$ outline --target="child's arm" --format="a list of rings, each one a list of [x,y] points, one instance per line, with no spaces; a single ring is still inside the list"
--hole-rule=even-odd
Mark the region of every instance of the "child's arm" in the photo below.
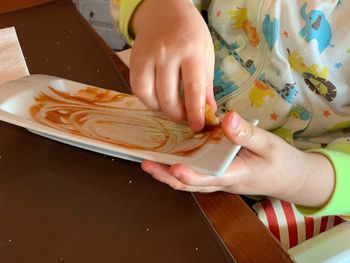
[[[127,42],[131,45],[133,44],[134,40],[129,29],[130,22],[132,19],[134,13],[137,8],[142,2],[144,0],[110,0],[110,8],[111,16],[116,25],[116,26],[120,31]]]
[[[347,143],[330,145],[327,149],[314,150],[312,154],[297,150],[277,137],[258,128],[241,127],[243,136],[233,134],[227,119],[223,126],[227,136],[235,143],[240,143],[244,146],[239,155],[232,164],[230,169],[225,177],[219,178],[197,174],[190,169],[181,165],[170,167],[160,165],[150,162],[143,162],[143,168],[157,179],[164,182],[177,189],[188,191],[198,191],[209,192],[221,190],[234,193],[257,194],[274,196],[298,204],[309,207],[298,207],[303,213],[324,215],[329,214],[350,214],[350,192],[347,188],[350,184],[350,175],[347,171],[350,161],[350,147]],[[156,42],[163,38],[159,36],[167,36],[170,43],[174,43],[174,39],[185,36],[184,32],[190,32],[194,30],[191,23],[200,21],[199,28],[204,25],[197,15],[192,16],[186,27],[174,18],[179,9],[173,7],[174,13],[169,16],[174,21],[172,25],[164,25],[172,28],[173,36],[168,37],[167,32],[147,29],[146,23],[153,21],[155,30],[165,23],[157,23],[158,19],[162,18],[161,14],[169,14],[168,9],[163,7],[171,4],[176,5],[181,3],[188,8],[184,0],[148,0],[141,4],[142,0],[111,0],[115,2],[121,2],[120,17],[123,34],[129,36],[129,41],[133,42],[131,31],[130,21],[132,21],[137,34],[135,47],[147,55],[139,65],[146,65],[145,60],[153,60],[152,69],[156,76],[151,79],[151,90],[156,97],[156,81],[160,76],[156,74],[158,67],[154,60],[159,61],[159,45],[150,49],[155,52],[148,56],[146,47],[141,44],[149,45],[150,42]],[[137,93],[133,86],[135,94],[140,96],[148,106],[153,99]],[[139,37],[139,32],[152,32],[156,36],[147,39],[147,33]],[[191,125],[196,129],[196,124],[191,123],[191,111],[187,111]],[[119,9],[115,8],[114,20],[119,17]],[[210,92],[206,95],[208,101],[212,101],[212,96]],[[134,77],[148,75],[140,73],[134,73]],[[153,102],[158,108],[160,98]],[[181,35],[178,31],[178,27],[184,28]],[[134,13],[137,6],[139,6],[139,14]],[[141,28],[138,33],[136,24],[140,24]],[[149,12],[156,16],[149,19]],[[177,45],[178,51],[182,49],[182,45]],[[174,62],[173,57],[165,61]],[[159,12],[150,12],[155,8]],[[139,15],[139,23],[135,22]],[[173,113],[173,108],[171,114],[167,112],[171,117]],[[134,19],[130,18],[134,14]]]
[[[222,125],[225,134],[233,143],[242,145],[242,149],[231,164],[225,176],[221,177],[199,174],[184,165],[178,164],[171,167],[148,161],[143,161],[142,168],[156,179],[169,185],[175,189],[186,191],[201,192],[226,191],[232,193],[258,195],[266,195],[274,197],[307,207],[315,208],[301,208],[301,212],[312,214],[340,214],[349,215],[350,211],[348,186],[350,181],[349,174],[343,173],[340,179],[338,173],[336,178],[334,172],[338,172],[337,166],[334,170],[331,161],[324,154],[303,152],[293,147],[275,135],[252,125],[239,117],[237,113],[231,113],[226,114]],[[343,154],[342,167],[348,166],[350,159],[350,154]]]
[[[132,45],[134,41],[134,36],[130,34],[131,21],[135,12],[137,8],[144,0],[110,0],[110,7],[111,15],[117,27],[121,32],[127,42]],[[198,10],[207,9],[211,0],[187,0],[192,2]]]
[[[131,56],[130,67],[130,79],[133,92],[148,106],[154,109],[160,109],[174,121],[182,121],[187,119],[191,128],[196,131],[201,130],[204,126],[204,116],[206,103],[216,108],[213,92],[214,52],[212,40],[207,25],[194,5],[188,0],[149,0],[145,1],[133,0],[121,0],[120,5],[120,26],[124,33],[135,33],[135,39]],[[184,95],[180,95],[180,81],[183,85]],[[130,10],[137,8],[133,15]]]
[[[350,175],[349,171],[350,161],[350,143],[347,138],[342,138],[337,140],[330,144],[324,149],[317,149],[311,150],[308,152],[320,153],[327,157],[331,162],[333,166],[335,174],[335,184],[333,192],[331,197],[328,201],[327,204],[320,209],[307,207],[297,206],[300,212],[301,212],[305,215],[319,215],[317,216],[326,215],[341,215],[350,216]],[[315,186],[318,182],[316,177]]]

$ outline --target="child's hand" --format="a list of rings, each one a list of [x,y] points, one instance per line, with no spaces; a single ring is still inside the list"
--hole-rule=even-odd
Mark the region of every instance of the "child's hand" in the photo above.
[[[271,196],[298,204],[316,207],[326,203],[332,193],[334,185],[334,172],[330,161],[322,155],[302,152],[291,146],[277,136],[262,129],[255,127],[248,122],[239,117],[237,113],[229,112],[224,118],[222,126],[226,136],[235,144],[241,144],[242,148],[223,177],[217,177],[199,174],[181,164],[176,164],[171,167],[144,160],[141,167],[156,179],[169,185],[175,189],[186,191],[201,192],[226,191],[232,193]]]
[[[136,37],[131,56],[130,67],[130,79],[133,92],[148,106],[154,109],[160,109],[174,121],[182,121],[187,119],[191,128],[195,131],[201,130],[204,126],[204,110],[206,102],[216,109],[212,86],[214,67],[214,51],[210,33],[205,22],[195,7],[187,0],[146,0],[140,5],[135,14],[132,23]],[[181,98],[179,90],[180,80],[182,80],[184,89],[184,98]]]

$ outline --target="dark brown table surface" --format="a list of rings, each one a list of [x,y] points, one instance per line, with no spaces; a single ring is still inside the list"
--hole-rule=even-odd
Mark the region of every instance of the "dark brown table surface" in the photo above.
[[[229,194],[221,193],[203,194],[195,194],[195,198],[198,202],[206,215],[225,244],[231,253],[238,262],[291,262],[287,253],[263,225],[251,210],[238,195]],[[48,0],[28,0],[14,1],[0,0],[0,13],[3,13],[27,7],[46,2]],[[114,61],[118,68],[123,74],[126,80],[128,78],[128,68],[121,62],[117,56],[114,56]]]

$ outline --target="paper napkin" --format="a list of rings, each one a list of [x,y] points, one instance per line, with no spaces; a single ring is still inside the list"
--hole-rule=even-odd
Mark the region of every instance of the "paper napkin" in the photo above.
[[[4,83],[24,76],[29,75],[29,73],[21,48],[17,36],[16,32],[14,27],[0,29],[0,85]]]

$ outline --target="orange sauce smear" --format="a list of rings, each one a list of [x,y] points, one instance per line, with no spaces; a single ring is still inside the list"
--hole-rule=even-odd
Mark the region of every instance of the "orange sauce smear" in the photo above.
[[[115,108],[103,104],[106,103],[116,102],[129,97],[130,95],[92,87],[87,87],[78,91],[74,94],[59,91],[49,86],[48,93],[39,92],[35,98],[36,104],[29,109],[30,114],[36,122],[73,134],[98,140],[129,149],[134,150],[148,150],[156,151],[165,145],[170,138],[169,130],[166,126],[160,125],[161,129],[160,132],[163,138],[156,147],[150,147],[139,145],[124,143],[119,141],[106,138],[100,138],[83,134],[78,129],[67,129],[61,126],[66,125],[82,125],[84,122],[84,118],[88,116],[88,113],[80,114],[75,123],[69,123],[71,114],[81,111],[91,110],[95,113],[109,115],[111,115],[100,109],[107,108]],[[199,133],[193,134],[183,138],[179,143],[189,140],[194,140],[196,136],[202,135],[207,137],[199,145],[187,150],[172,152],[172,154],[183,156],[190,156],[200,149],[203,145],[209,142],[213,143],[217,143],[223,138],[223,133],[219,124],[215,126],[207,126],[211,129],[204,130]],[[48,111],[44,110],[45,106],[53,104],[56,110]],[[135,129],[140,128],[146,123],[142,122],[139,124],[135,123]],[[162,116],[150,115],[149,118],[165,119]],[[96,120],[95,123],[106,123],[106,120],[100,121]],[[118,122],[121,124],[128,124],[124,122]],[[77,108],[77,104],[82,106]],[[90,106],[95,106],[92,110]],[[89,107],[84,107],[84,105]]]

